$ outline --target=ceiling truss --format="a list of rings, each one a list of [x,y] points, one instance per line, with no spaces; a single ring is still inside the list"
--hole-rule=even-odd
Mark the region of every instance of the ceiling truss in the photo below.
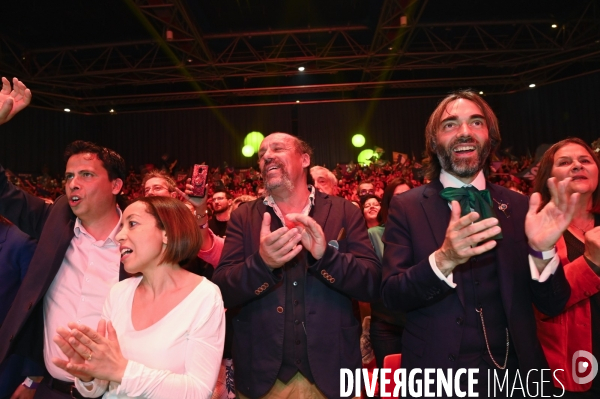
[[[27,49],[5,37],[0,38],[0,64],[5,74],[17,75],[35,90],[38,107],[56,108],[75,103],[81,112],[106,113],[108,107],[119,105],[124,112],[127,104],[147,104],[147,110],[168,105],[176,107],[230,105],[265,102],[260,97],[300,94],[330,93],[333,99],[338,93],[360,92],[359,97],[383,96],[381,88],[401,90],[466,86],[485,87],[491,91],[502,92],[522,90],[528,82],[547,83],[564,78],[566,70],[573,76],[600,70],[600,14],[594,1],[588,2],[576,19],[559,22],[550,19],[433,23],[422,22],[420,17],[428,5],[428,1],[384,0],[376,29],[361,25],[209,34],[200,31],[182,0],[129,0],[130,8],[146,28],[152,39],[61,48]],[[307,67],[303,74],[317,79],[331,75],[344,76],[343,83],[331,83],[299,84],[293,81],[301,65]]]

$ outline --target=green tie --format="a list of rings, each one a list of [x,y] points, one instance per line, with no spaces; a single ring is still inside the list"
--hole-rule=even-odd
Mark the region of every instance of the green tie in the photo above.
[[[479,190],[472,186],[466,186],[461,188],[445,188],[440,193],[441,197],[449,202],[452,201],[458,201],[461,207],[461,217],[470,213],[472,209],[480,215],[478,221],[495,216],[492,207],[492,201],[490,192],[487,190]],[[502,234],[500,233],[491,239],[502,239]]]

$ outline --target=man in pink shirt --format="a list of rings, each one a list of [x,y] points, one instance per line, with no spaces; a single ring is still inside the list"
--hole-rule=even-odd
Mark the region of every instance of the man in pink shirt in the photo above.
[[[29,270],[0,329],[0,363],[11,353],[17,353],[40,363],[45,362],[48,376],[29,376],[15,393],[16,398],[62,398],[81,397],[73,387],[72,377],[51,362],[52,357],[65,358],[53,341],[57,326],[63,326],[71,321],[94,326],[99,322],[102,307],[110,288],[126,275],[120,263],[119,245],[115,238],[122,214],[116,203],[126,175],[125,161],[116,152],[89,142],[75,141],[68,146],[65,152],[66,169],[65,174],[65,194],[50,204],[19,189],[7,179],[4,168],[0,166],[0,213],[33,238],[38,239],[38,245],[30,263]],[[4,79],[0,96],[0,123],[4,123],[29,104],[31,94],[22,83],[14,78],[12,91],[8,80]]]

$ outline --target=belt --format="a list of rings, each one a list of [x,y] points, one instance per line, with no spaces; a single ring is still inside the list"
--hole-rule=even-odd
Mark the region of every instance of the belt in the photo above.
[[[74,399],[85,399],[79,392],[72,382],[68,381],[64,381],[60,380],[50,377],[47,384],[50,389],[69,395]]]

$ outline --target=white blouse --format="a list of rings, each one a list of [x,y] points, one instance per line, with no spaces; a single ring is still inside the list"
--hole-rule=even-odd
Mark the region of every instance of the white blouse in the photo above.
[[[104,393],[103,399],[140,398],[167,399],[210,398],[216,382],[223,352],[225,329],[225,322],[223,302],[220,291],[216,285],[204,278],[192,292],[160,320],[151,326],[139,331],[134,330],[131,319],[131,312],[135,290],[143,277],[132,277],[114,285],[104,305],[103,316],[106,320],[111,321],[116,331],[122,354],[128,361],[121,384],[95,379],[92,389],[88,390],[79,379],[75,380],[76,387],[84,397],[97,397]]]

